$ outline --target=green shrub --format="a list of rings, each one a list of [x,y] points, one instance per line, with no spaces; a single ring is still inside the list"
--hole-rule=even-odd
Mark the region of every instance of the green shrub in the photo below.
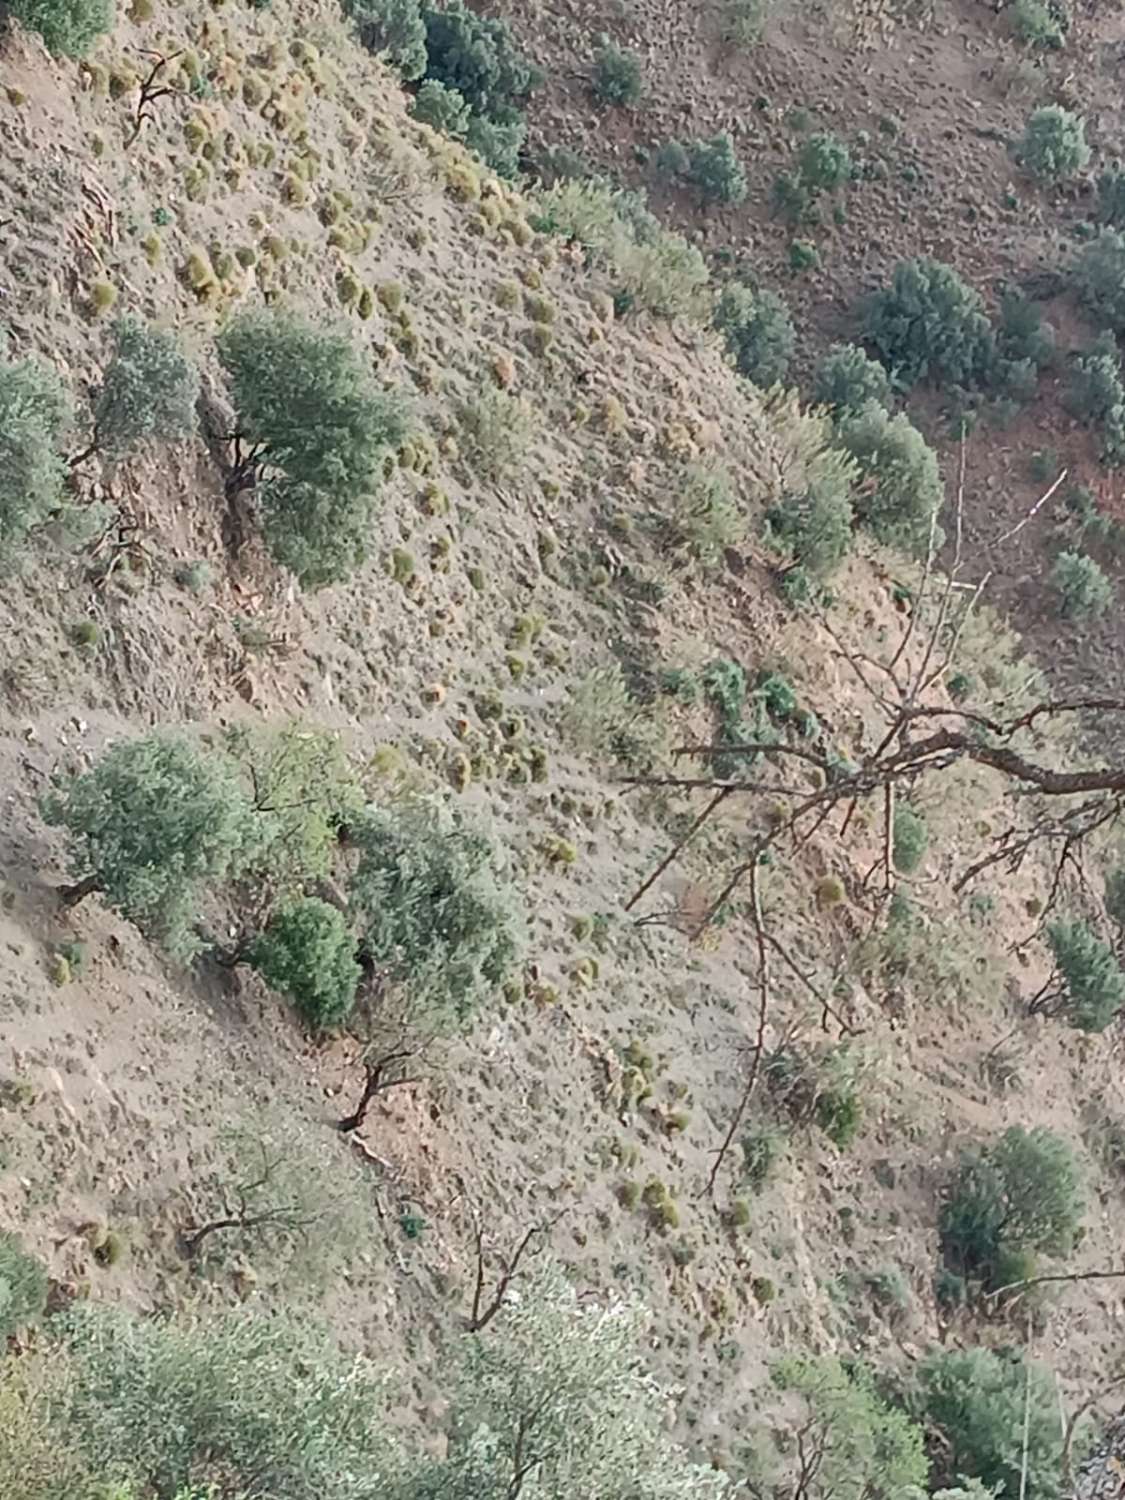
[[[1081,250],[1074,269],[1074,282],[1079,297],[1096,322],[1118,333],[1125,331],[1125,235],[1113,229],[1104,229]]]
[[[997,350],[1002,359],[1015,362],[1030,361],[1037,370],[1043,370],[1054,362],[1056,351],[1055,331],[1051,324],[1045,322],[1035,304],[1016,291],[1008,290],[1001,299],[999,326],[997,332]]]
[[[114,0],[6,0],[5,9],[25,27],[40,34],[48,50],[54,54],[77,58],[85,56],[100,36],[112,30],[115,20]]]
[[[901,384],[912,385],[924,379],[972,387],[987,377],[993,358],[994,340],[981,296],[944,263],[925,257],[898,263],[890,287],[870,297],[865,311],[864,337]]]
[[[725,0],[723,23],[723,40],[737,47],[749,47],[755,45],[761,40],[770,11],[771,0]]]
[[[1084,119],[1059,106],[1052,105],[1036,109],[1029,118],[1017,154],[1018,160],[1031,175],[1043,181],[1054,181],[1074,175],[1088,164],[1091,152],[1085,138]]]
[[[598,52],[594,60],[593,89],[598,98],[607,104],[621,107],[635,105],[643,93],[643,76],[640,60],[636,54],[625,51],[608,42]]]
[[[1029,46],[1044,49],[1057,49],[1064,46],[1070,26],[1070,15],[1064,0],[1015,0],[1012,10],[1012,25],[1017,38]]]
[[[672,500],[661,528],[663,545],[672,553],[686,553],[705,567],[714,567],[721,561],[726,549],[737,545],[745,537],[746,519],[730,473],[723,464],[690,464],[676,479]]]
[[[856,518],[868,527],[878,539],[917,553],[924,551],[930,534],[931,517],[943,502],[943,489],[935,453],[904,414],[893,417],[883,408],[871,402],[857,412],[844,415],[836,430],[841,447],[857,462],[862,480],[853,500]]]
[[[406,81],[422,78],[427,66],[426,27],[422,17],[420,0],[343,0],[343,9],[355,23],[361,44],[374,54],[385,54],[389,62]]]
[[[741,1140],[743,1180],[752,1192],[760,1193],[767,1187],[783,1154],[784,1140],[777,1130],[767,1127],[758,1127],[746,1134]]]
[[[519,167],[519,157],[526,139],[526,124],[522,115],[514,111],[511,118],[501,119],[476,113],[471,114],[464,142],[488,166],[499,175],[508,178],[516,177]]]
[[[1050,581],[1057,594],[1060,614],[1066,618],[1102,615],[1113,601],[1114,593],[1112,584],[1096,561],[1083,553],[1067,550],[1059,554],[1051,570]]]
[[[885,407],[890,399],[890,384],[884,367],[868,356],[864,350],[854,344],[837,344],[818,362],[813,383],[813,400],[829,407],[837,414],[857,411],[870,401]]]
[[[981,1278],[988,1285],[998,1285],[994,1278],[1001,1250],[1025,1250],[1062,1256],[1072,1247],[1084,1205],[1075,1159],[1068,1143],[1041,1125],[1029,1131],[1011,1126],[992,1147],[977,1147],[963,1154],[939,1219],[944,1256],[952,1269]]]
[[[510,111],[542,83],[542,73],[519,51],[507,20],[478,15],[464,4],[464,0],[451,0],[444,7],[423,2],[422,15],[426,34],[426,76],[458,91],[472,111],[504,123],[510,123]]]
[[[637,308],[662,316],[697,313],[702,308],[710,274],[699,248],[665,229],[649,209],[642,194],[615,189],[604,181],[568,181],[559,182],[538,195],[537,210],[531,221],[538,230],[578,241],[585,249],[591,263],[606,266],[615,277],[618,290],[615,300],[620,315]]]
[[[1104,899],[1107,915],[1120,927],[1125,928],[1125,866],[1119,865],[1108,872],[1105,879]]]
[[[1118,226],[1125,222],[1125,171],[1122,170],[1120,161],[1115,161],[1113,165],[1099,174],[1097,181],[1098,205],[1099,217],[1104,224]]]
[[[11,561],[36,527],[43,525],[62,504],[67,467],[59,451],[60,441],[72,418],[68,395],[52,369],[35,361],[9,363],[0,358],[0,567]]]
[[[798,167],[802,183],[814,192],[835,190],[847,182],[851,176],[852,168],[850,153],[846,144],[830,132],[813,134],[802,144],[798,156]]]
[[[0,1356],[8,1338],[41,1318],[46,1308],[48,1281],[46,1269],[40,1261],[27,1253],[16,1234],[0,1231]]]
[[[184,354],[175,336],[132,317],[120,318],[113,328],[115,350],[94,402],[94,444],[98,450],[115,455],[125,454],[145,440],[173,441],[191,436],[196,428],[196,403],[199,393],[199,373]]]
[[[356,941],[339,909],[317,898],[304,898],[273,913],[263,933],[250,944],[246,958],[270,987],[288,996],[303,1019],[316,1029],[339,1025],[351,1013],[361,972],[355,958]]]
[[[175,1496],[201,1472],[220,1475],[231,1493],[284,1494],[288,1500],[353,1500],[361,1483],[371,1494],[385,1488],[385,1476],[395,1450],[384,1423],[386,1379],[364,1356],[344,1355],[324,1337],[283,1317],[269,1318],[245,1309],[181,1325],[166,1319],[142,1319],[121,1309],[78,1302],[54,1326],[62,1347],[55,1351],[58,1379],[49,1379],[40,1399],[40,1413],[55,1441],[86,1459],[93,1473],[131,1476],[138,1494]]]
[[[688,180],[696,187],[705,200],[728,204],[739,204],[746,198],[747,186],[745,172],[734,148],[733,140],[728,133],[721,132],[707,139],[691,143],[687,149],[688,159]]]
[[[219,336],[218,351],[230,381],[242,442],[253,446],[254,460],[227,483],[250,486],[259,478],[263,529],[267,546],[277,562],[292,569],[305,587],[316,588],[341,579],[367,556],[375,495],[386,450],[399,446],[406,432],[399,400],[377,389],[348,337],[280,312],[256,312],[238,315]]]
[[[1072,414],[1087,425],[1102,427],[1102,460],[1112,466],[1125,462],[1125,386],[1121,378],[1121,363],[1114,336],[1106,331],[1089,348],[1072,356],[1069,388],[1063,402]]]
[[[371,810],[351,829],[360,857],[349,887],[349,898],[360,932],[359,954],[384,979],[404,986],[410,1005],[436,1029],[453,1029],[467,1021],[489,993],[499,988],[514,968],[522,941],[516,893],[500,876],[494,851],[488,840],[445,809],[420,801],[393,811]]]
[[[652,163],[654,172],[658,180],[686,177],[690,169],[690,160],[687,149],[679,140],[672,139],[662,144],[654,154]]]
[[[988,1492],[1014,1496],[1024,1492],[1028,1500],[1057,1500],[1060,1489],[1062,1436],[1055,1382],[1049,1369],[1035,1363],[1029,1368],[1019,1353],[1003,1354],[980,1348],[936,1351],[924,1360],[919,1371],[918,1417],[941,1434],[942,1442],[932,1445],[941,1480],[958,1484],[967,1475],[987,1486]],[[1023,1462],[1025,1423],[1027,1435],[1026,1476]]]
[[[1097,936],[1087,923],[1080,921],[1058,921],[1047,926],[1046,937],[1061,988],[1052,1013],[1064,1015],[1077,1029],[1092,1033],[1102,1033],[1117,1016],[1125,1003],[1125,976],[1112,947]]]
[[[230,760],[216,753],[205,754],[180,736],[162,733],[112,744],[91,769],[61,782],[42,800],[45,821],[67,830],[71,868],[86,893],[101,891],[109,905],[176,956],[188,959],[201,945],[192,928],[206,886],[236,874],[250,862],[258,832],[252,810]]]
[[[917,869],[926,852],[929,837],[926,821],[909,803],[899,800],[895,805],[892,835],[892,857],[895,868],[903,873],[909,874]]]
[[[414,98],[411,112],[415,119],[456,139],[464,139],[468,130],[471,116],[469,108],[463,97],[458,91],[432,79],[427,79],[421,85]]]
[[[795,347],[795,332],[789,311],[781,296],[767,289],[756,291],[733,283],[724,289],[714,309],[713,325],[722,336],[739,372],[763,389],[783,380]]]
[[[888,1500],[925,1490],[928,1470],[923,1431],[905,1412],[885,1402],[877,1392],[872,1375],[861,1363],[846,1365],[834,1356],[788,1356],[776,1362],[770,1371],[776,1386],[800,1399],[803,1408],[794,1418],[807,1450],[820,1455],[817,1463],[798,1480],[800,1492],[812,1500],[829,1500],[833,1495],[845,1500]]]

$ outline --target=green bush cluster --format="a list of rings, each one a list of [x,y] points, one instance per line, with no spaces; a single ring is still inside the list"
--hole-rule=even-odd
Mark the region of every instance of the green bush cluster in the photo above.
[[[364,561],[368,552],[374,504],[385,453],[400,444],[406,432],[402,407],[395,397],[378,389],[348,335],[277,312],[252,312],[237,316],[220,335],[217,350],[230,382],[241,440],[253,452],[253,463],[236,476],[235,483],[255,488],[267,547],[276,562],[290,569],[304,587],[314,589],[341,580]]]
[[[898,382],[907,387],[926,379],[969,387],[983,383],[993,370],[994,338],[982,299],[950,266],[926,256],[897,264],[890,286],[869,298],[864,314],[863,336]]]
[[[856,412],[846,413],[837,424],[837,438],[844,451],[856,461],[861,479],[853,500],[855,516],[881,541],[921,555],[927,549],[933,517],[945,498],[936,455],[904,413],[892,417],[885,409],[871,401]]]
[[[1084,246],[1076,261],[1073,274],[1075,287],[1079,298],[1096,322],[1118,334],[1125,332],[1125,234],[1108,228],[1102,230],[1095,239]]]
[[[5,5],[0,8],[0,20],[5,11],[27,28],[39,33],[50,53],[79,59],[87,54],[98,38],[112,29],[115,19],[114,0],[5,0]]]
[[[917,869],[926,852],[929,837],[927,825],[923,816],[907,802],[898,801],[895,806],[892,831],[892,857],[895,868],[903,873],[909,874]]]
[[[426,79],[415,94],[412,106],[412,114],[415,119],[458,140],[464,140],[470,127],[471,111],[460,92],[434,79]]]
[[[813,381],[813,400],[829,407],[835,416],[858,411],[869,402],[885,407],[889,404],[891,393],[890,381],[882,364],[870,358],[862,348],[853,344],[837,344],[818,362]]]
[[[69,399],[54,370],[36,361],[9,362],[0,357],[0,568],[12,562],[36,527],[42,526],[62,504],[67,467],[60,453],[61,440],[73,420]]]
[[[812,134],[802,145],[798,153],[798,170],[802,184],[813,193],[836,190],[849,181],[852,173],[852,162],[848,146],[830,131]]]
[[[745,200],[747,189],[745,171],[735,149],[732,137],[725,131],[711,137],[684,144],[677,140],[670,140],[660,147],[654,158],[654,167],[658,179],[681,179],[696,188],[705,202],[737,204]]]
[[[1074,175],[1088,164],[1091,152],[1085,138],[1085,120],[1060,106],[1050,105],[1035,110],[1029,118],[1017,154],[1019,161],[1032,176],[1043,181],[1055,181]]]
[[[351,1012],[362,971],[356,960],[356,941],[341,910],[317,898],[305,898],[281,908],[270,917],[264,931],[251,943],[244,957],[272,989],[289,997],[302,1018],[316,1030],[341,1024]]]
[[[426,123],[460,138],[500,175],[515,176],[527,133],[522,103],[542,81],[542,74],[518,49],[509,24],[503,19],[479,15],[459,0],[440,5],[424,0],[342,0],[345,11],[355,23],[361,42],[373,52],[385,54],[405,79],[441,85],[442,94],[429,91],[414,113]]]
[[[1098,563],[1086,554],[1071,550],[1063,550],[1056,558],[1049,576],[1058,599],[1059,612],[1064,618],[1097,617],[1104,613],[1113,601],[1114,593],[1112,584]]]
[[[1102,334],[1089,349],[1076,353],[1071,360],[1069,387],[1064,400],[1067,409],[1086,425],[1101,428],[1101,456],[1106,465],[1115,466],[1125,462],[1125,385],[1121,377],[1121,362],[1114,336],[1108,332]]]
[[[596,95],[603,103],[619,107],[632,106],[640,100],[644,86],[643,73],[639,57],[606,41],[595,56],[593,72],[593,88]]]
[[[200,384],[198,370],[184,354],[175,336],[132,317],[119,318],[113,329],[114,352],[94,401],[94,447],[99,451],[119,457],[146,440],[172,441],[193,435],[196,425],[196,406]]]
[[[791,315],[783,299],[769,289],[753,290],[745,285],[731,284],[725,288],[716,303],[713,314],[713,326],[721,334],[739,372],[760,387],[766,388],[784,379],[795,347],[796,337]]]
[[[966,1475],[985,1488],[981,1494],[1025,1494],[1028,1500],[1057,1500],[1060,1490],[1062,1435],[1054,1377],[1049,1369],[1034,1362],[1029,1367],[1023,1354],[972,1348],[936,1350],[921,1363],[915,1407],[918,1418],[942,1439],[931,1446],[938,1472],[933,1477],[947,1484],[962,1484]]]
[[[40,1319],[46,1308],[48,1288],[47,1270],[42,1262],[27,1253],[15,1233],[0,1232],[0,1359],[7,1339]]]
[[[1054,50],[1064,47],[1072,20],[1065,0],[1015,0],[1012,10],[1012,25],[1017,38],[1027,45],[1044,50]]]
[[[1112,946],[1100,938],[1086,922],[1061,920],[1048,925],[1046,936],[1058,982],[1058,992],[1052,1013],[1062,1015],[1080,1030],[1092,1033],[1102,1033],[1120,1013],[1125,1001],[1125,975]]]
[[[1066,1254],[1074,1242],[1083,1209],[1083,1198],[1076,1164],[1069,1144],[1044,1126],[1026,1130],[1019,1126],[1008,1129],[994,1145],[964,1152],[940,1215],[943,1252],[950,1268],[994,1288],[1004,1284],[998,1275],[1010,1253]]]

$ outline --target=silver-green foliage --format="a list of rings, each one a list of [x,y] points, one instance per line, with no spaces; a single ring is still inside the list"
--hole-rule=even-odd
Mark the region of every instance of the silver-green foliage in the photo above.
[[[420,0],[344,0],[343,8],[355,24],[362,44],[375,54],[384,54],[391,65],[408,81],[416,80],[424,75],[427,64],[426,29],[422,16]]]
[[[175,336],[133,317],[124,317],[114,325],[115,350],[94,403],[95,444],[100,451],[120,456],[147,439],[171,441],[191,436],[196,426],[196,405],[200,384],[198,371],[184,353]]]
[[[71,421],[69,397],[52,369],[33,360],[11,363],[0,358],[0,565],[10,561],[35,527],[42,525],[61,504],[66,467],[59,450],[62,436]]]
[[[1081,117],[1056,104],[1036,109],[1028,119],[1018,153],[1020,162],[1031,175],[1042,180],[1056,180],[1071,176],[1085,167],[1089,161],[1091,152],[1084,133],[1085,122]]]
[[[923,1431],[900,1409],[888,1405],[877,1394],[870,1374],[860,1365],[847,1369],[836,1357],[793,1356],[780,1360],[772,1369],[774,1384],[800,1398],[803,1409],[799,1418],[807,1453],[822,1455],[804,1492],[812,1500],[893,1500],[925,1488],[928,1470]]]
[[[710,1467],[692,1464],[664,1430],[668,1397],[645,1370],[637,1354],[647,1321],[643,1308],[631,1302],[600,1303],[583,1301],[555,1268],[548,1268],[521,1284],[487,1332],[467,1339],[454,1393],[451,1440],[445,1459],[426,1466],[400,1500],[495,1500],[575,1500],[579,1496],[629,1496],[631,1500],[718,1500],[731,1493],[730,1480]]]
[[[45,819],[67,830],[72,873],[103,893],[109,904],[179,958],[189,958],[200,946],[192,927],[206,886],[238,873],[249,862],[257,835],[254,814],[234,766],[222,754],[205,754],[179,735],[158,733],[112,745],[90,770],[57,783],[42,803]]]
[[[24,26],[40,34],[49,51],[57,55],[77,58],[85,55],[101,35],[112,28],[115,19],[114,0],[8,0],[5,9]]]
[[[926,256],[898,263],[890,286],[869,298],[865,312],[864,338],[904,386],[926,378],[969,386],[979,384],[989,374],[994,356],[994,339],[981,296],[947,265]]]
[[[999,1354],[989,1349],[942,1350],[927,1357],[920,1369],[919,1417],[942,1438],[933,1448],[947,1483],[970,1475],[994,1492],[1008,1496],[1025,1495],[1027,1500],[1054,1500],[1060,1492],[1062,1428],[1054,1379],[1049,1369],[1035,1362],[1029,1366],[1020,1354]]]
[[[722,336],[739,372],[761,388],[767,388],[784,379],[796,342],[795,331],[788,308],[780,296],[768,289],[754,290],[744,285],[732,284],[725,288],[714,307],[713,324]]]
[[[1074,268],[1074,280],[1080,299],[1098,322],[1118,332],[1125,330],[1125,234],[1113,229],[1105,229],[1081,250]]]
[[[931,519],[942,504],[944,493],[936,455],[905,414],[892,417],[885,409],[871,401],[857,412],[844,415],[837,427],[838,442],[860,467],[861,483],[854,500],[855,514],[879,540],[915,552],[924,551],[930,534]]]
[[[41,1317],[46,1305],[48,1283],[46,1269],[40,1261],[26,1252],[17,1236],[8,1232],[0,1232],[0,1350],[8,1337]]]
[[[883,366],[868,356],[862,348],[852,344],[837,344],[818,362],[813,383],[813,397],[816,402],[828,406],[836,413],[860,410],[869,400],[886,407],[891,395],[890,381]]]
[[[1058,555],[1050,572],[1050,581],[1057,594],[1060,615],[1068,618],[1098,616],[1104,613],[1114,599],[1113,585],[1097,562],[1086,554],[1066,549]]]
[[[509,976],[520,950],[521,924],[516,893],[501,875],[495,850],[488,839],[440,804],[419,800],[389,809],[370,809],[350,831],[360,856],[349,886],[349,902],[360,933],[360,954],[370,960],[386,980],[403,986],[410,1009],[420,1024],[435,1030],[453,1030],[468,1020],[483,1000]]]
[[[464,139],[469,129],[471,113],[464,98],[457,89],[447,86],[436,80],[427,79],[420,86],[414,98],[411,113],[416,120],[456,139]]]
[[[255,1500],[284,1495],[287,1500],[360,1500],[383,1493],[393,1453],[383,1419],[386,1379],[362,1356],[349,1360],[305,1330],[277,1318],[241,1312],[193,1325],[141,1320],[110,1307],[76,1304],[57,1325],[66,1353],[41,1399],[41,1413],[60,1441],[80,1452],[92,1471],[111,1479],[131,1480],[141,1494],[170,1495],[200,1479],[222,1480],[225,1492]]]
[[[378,389],[348,335],[280,313],[254,312],[237,317],[220,336],[217,349],[230,381],[242,440],[257,449],[257,468],[264,477],[261,500],[264,535],[271,554],[307,587],[316,588],[346,577],[366,556],[384,452],[400,443],[405,433],[404,415],[397,397]]]

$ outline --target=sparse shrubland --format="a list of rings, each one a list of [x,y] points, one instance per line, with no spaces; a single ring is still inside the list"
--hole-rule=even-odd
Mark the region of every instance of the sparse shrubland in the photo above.
[[[861,479],[853,504],[856,516],[880,540],[915,553],[924,553],[930,538],[932,519],[943,503],[944,493],[936,455],[904,413],[892,417],[884,408],[870,402],[858,411],[844,416],[837,425],[837,440],[858,465]]]
[[[111,456],[121,456],[145,440],[177,441],[195,433],[199,375],[172,335],[134,318],[123,318],[114,326],[114,352],[94,401],[94,449]]]

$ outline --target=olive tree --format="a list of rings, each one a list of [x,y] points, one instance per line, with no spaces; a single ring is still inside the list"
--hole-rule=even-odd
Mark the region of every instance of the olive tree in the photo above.
[[[43,1263],[26,1252],[17,1236],[9,1232],[0,1232],[0,1350],[9,1336],[40,1319],[46,1307],[48,1284],[47,1272]]]
[[[419,800],[394,809],[370,809],[349,832],[360,856],[349,886],[349,903],[359,930],[359,956],[386,983],[402,986],[411,1015],[432,1031],[452,1030],[465,1022],[489,992],[500,986],[513,968],[520,948],[520,922],[515,892],[501,877],[495,852],[489,840],[439,804]]]
[[[847,1368],[835,1357],[790,1356],[777,1362],[771,1372],[774,1385],[799,1399],[796,1421],[803,1436],[794,1460],[799,1465],[792,1491],[806,1500],[826,1500],[833,1495],[845,1500],[892,1500],[925,1487],[928,1469],[923,1432],[905,1413],[879,1398],[870,1373],[859,1365]]]
[[[75,885],[63,889],[64,898],[72,902],[99,891],[111,906],[179,958],[189,958],[201,945],[192,927],[206,885],[237,873],[250,861],[257,835],[254,813],[234,765],[223,754],[205,754],[180,735],[157,733],[112,745],[90,770],[58,781],[41,804],[46,822],[66,829]]]
[[[198,371],[182,350],[175,336],[131,316],[118,320],[113,329],[115,349],[94,402],[94,432],[90,449],[119,457],[148,439],[170,441],[190,437],[196,428],[196,405],[200,384]]]
[[[316,588],[346,577],[367,555],[374,503],[384,453],[401,442],[406,427],[398,398],[377,388],[348,335],[277,312],[254,312],[238,316],[219,337],[219,355],[229,378],[238,421],[235,461],[227,480],[228,493],[251,488],[259,492],[265,541],[275,560],[291,569],[305,587]]]
[[[732,1493],[729,1479],[709,1466],[694,1465],[664,1430],[667,1396],[641,1365],[638,1350],[648,1320],[643,1308],[632,1302],[599,1303],[580,1298],[556,1268],[548,1267],[522,1284],[519,1298],[509,1297],[486,1333],[467,1337],[455,1376],[446,1457],[424,1465],[404,1491],[401,1500],[509,1500],[512,1496],[535,1493],[536,1500],[573,1500],[577,1496],[636,1496],[638,1500],[715,1500]]]
[[[52,369],[36,361],[8,362],[0,358],[0,566],[10,561],[35,528],[43,524],[62,503],[66,466],[60,451],[61,438],[72,418],[69,397]]]
[[[1103,229],[1096,238],[1082,248],[1074,267],[1074,282],[1080,299],[1096,321],[1118,333],[1125,331],[1125,234],[1115,229]]]

